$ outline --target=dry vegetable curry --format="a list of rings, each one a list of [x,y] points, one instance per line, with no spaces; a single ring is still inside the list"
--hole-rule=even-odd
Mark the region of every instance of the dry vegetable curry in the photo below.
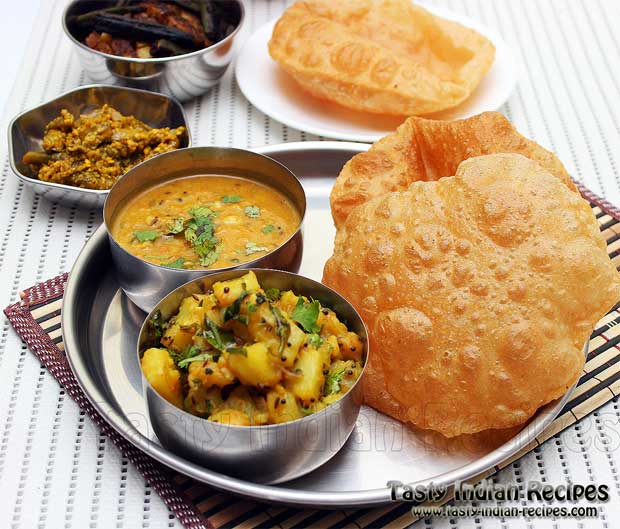
[[[125,116],[110,106],[104,105],[90,113],[80,115],[77,119],[66,109],[61,109],[61,114],[49,123],[46,127],[42,145],[44,152],[29,151],[24,155],[23,162],[29,166],[40,180],[91,189],[110,189],[117,179],[135,165],[158,154],[177,149],[181,146],[181,139],[186,133],[185,127],[155,129],[132,116]]]
[[[364,359],[364,344],[358,335],[348,330],[333,311],[312,300],[289,291],[261,288],[254,273],[250,272],[239,278],[214,284],[212,291],[183,298],[177,314],[165,322],[158,312],[150,321],[151,330],[160,343],[143,351],[141,364],[145,377],[160,395],[176,406],[196,415],[213,421],[237,425],[257,425],[281,423],[294,420],[316,412],[341,398],[353,385],[362,371]]]
[[[259,257],[275,249],[288,239],[300,225],[300,215],[287,198],[272,188],[246,179],[227,176],[198,176],[178,179],[150,188],[128,201],[113,221],[111,232],[116,241],[131,254],[152,263],[174,268],[196,269],[232,267]]]

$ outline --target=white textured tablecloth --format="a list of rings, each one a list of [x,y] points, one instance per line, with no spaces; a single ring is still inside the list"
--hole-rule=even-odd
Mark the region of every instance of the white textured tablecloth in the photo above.
[[[518,87],[502,110],[523,133],[557,153],[572,174],[609,201],[620,205],[620,36],[620,2],[613,0],[457,0],[436,2],[496,27],[515,49],[522,67]],[[0,334],[0,528],[17,527],[175,527],[179,525],[138,474],[97,431],[23,345],[3,317]],[[100,221],[100,212],[68,209],[43,200],[19,184],[9,168],[7,157],[6,126],[13,115],[87,81],[59,24],[64,1],[42,0],[30,43],[0,126],[0,299],[2,307],[17,299],[19,290],[69,269],[83,244]],[[600,520],[512,520],[491,519],[431,520],[419,523],[419,527],[492,527],[527,528],[575,527],[612,528],[620,526],[620,409],[617,399],[496,476],[498,483],[522,483],[535,479],[558,485],[565,482],[609,484],[612,499],[602,506]],[[203,98],[186,105],[195,145],[232,145],[241,147],[317,138],[283,126],[254,109],[240,93],[230,70],[219,86]],[[250,0],[248,17],[251,30],[281,13],[288,1]]]

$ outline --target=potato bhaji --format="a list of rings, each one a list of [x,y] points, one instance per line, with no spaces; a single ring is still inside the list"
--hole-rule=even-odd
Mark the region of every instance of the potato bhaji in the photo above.
[[[305,417],[337,401],[352,387],[362,372],[365,348],[361,338],[338,319],[336,313],[319,302],[289,291],[281,292],[273,288],[262,288],[252,271],[238,278],[213,284],[212,291],[183,298],[177,313],[166,321],[158,311],[149,323],[158,343],[142,352],[141,364],[145,377],[160,395],[176,406],[198,416],[222,423],[245,426],[282,423]]]

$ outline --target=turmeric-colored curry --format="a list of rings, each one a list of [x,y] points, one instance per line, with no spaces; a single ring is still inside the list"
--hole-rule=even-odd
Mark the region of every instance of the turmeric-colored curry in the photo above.
[[[130,199],[113,221],[111,232],[115,240],[130,253],[151,263],[174,268],[197,269],[233,267],[239,264],[253,260],[275,249],[288,239],[297,229],[301,220],[298,211],[284,195],[268,186],[242,178],[226,176],[198,176],[178,179],[151,188]]]
[[[295,420],[316,412],[341,398],[353,385],[361,374],[364,361],[364,344],[357,334],[349,331],[332,310],[322,306],[319,301],[300,296],[291,291],[281,292],[273,288],[263,289],[252,271],[238,278],[214,283],[211,292],[189,296],[182,300],[178,312],[165,322],[158,311],[150,321],[150,332],[158,342],[142,353],[141,364],[145,377],[159,394],[174,405],[198,416],[222,423],[247,426],[280,423]]]

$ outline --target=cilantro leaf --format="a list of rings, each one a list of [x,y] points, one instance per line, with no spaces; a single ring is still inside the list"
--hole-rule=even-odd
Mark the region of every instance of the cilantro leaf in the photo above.
[[[256,206],[252,205],[245,207],[244,211],[245,215],[251,218],[258,218],[260,215],[260,208]]]
[[[268,248],[264,246],[259,246],[255,243],[250,241],[248,241],[245,246],[245,254],[247,255],[251,255],[255,253],[263,252],[264,251],[268,251]]]
[[[184,268],[184,264],[185,260],[184,258],[180,258],[168,263],[163,263],[162,266],[170,268],[180,269]]]
[[[185,220],[182,216],[177,218],[176,217],[168,227],[168,234],[177,234],[182,232],[185,228]]]
[[[151,230],[139,230],[133,232],[134,237],[140,242],[153,241],[160,236],[159,232]]]
[[[320,327],[317,323],[320,307],[320,303],[316,300],[309,303],[305,303],[302,296],[299,296],[295,307],[292,313],[291,318],[302,326],[305,331],[309,333],[317,333],[320,331]]]
[[[263,234],[268,234],[273,231],[274,231],[275,227],[272,225],[265,225],[261,230]]]
[[[207,360],[213,357],[208,353],[202,353],[200,347],[193,345],[189,345],[180,353],[168,349],[169,354],[177,366],[181,369],[184,369],[193,361]]]
[[[193,216],[187,221],[184,234],[186,239],[191,245],[200,258],[201,265],[205,266],[209,266],[219,259],[219,252],[217,245],[221,242],[215,235],[215,227],[213,220],[214,212],[206,206],[198,206],[188,211]]]
[[[180,360],[177,364],[180,369],[183,369],[189,366],[193,362],[199,361],[203,362],[209,360],[213,358],[211,354],[207,353],[200,353],[200,354]]]
[[[330,371],[326,377],[324,387],[324,393],[326,396],[340,392],[340,383],[345,373],[346,369],[342,369],[337,371]]]
[[[207,206],[197,206],[192,208],[188,212],[191,216],[195,218],[215,216],[215,212]]]
[[[241,201],[241,198],[238,196],[234,195],[228,196],[229,195],[221,197],[221,201],[224,203],[237,203]]]
[[[313,333],[308,336],[308,342],[313,348],[317,349],[322,345],[324,341],[319,334],[315,333]]]
[[[267,288],[265,291],[265,297],[271,301],[278,301],[281,297],[281,292],[279,289],[271,287],[272,288]],[[257,296],[257,302],[258,300],[258,294]]]

